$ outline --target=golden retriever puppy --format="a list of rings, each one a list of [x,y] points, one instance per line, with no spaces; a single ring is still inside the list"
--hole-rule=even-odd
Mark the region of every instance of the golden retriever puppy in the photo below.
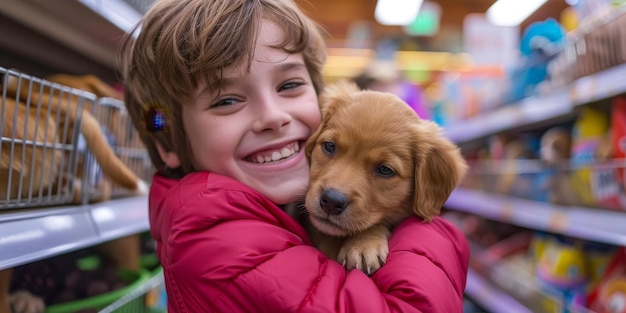
[[[70,94],[66,91],[61,93],[61,86],[69,87],[89,92],[98,97],[112,97],[122,100],[122,95],[92,75],[78,76],[59,74],[46,77],[46,81],[58,84],[54,85],[47,83],[43,84],[38,80],[23,79],[19,81],[14,77],[10,77],[5,88],[8,96],[30,101],[31,110],[35,110],[39,106],[42,112],[52,112],[53,116],[60,114],[61,118],[56,123],[57,129],[64,130],[65,138],[56,138],[62,143],[68,144],[72,142],[75,124],[76,120],[80,118],[80,132],[83,136],[96,161],[108,178],[116,184],[136,194],[147,194],[147,184],[140,179],[115,153],[104,134],[99,121],[90,113],[91,109],[91,101],[86,101],[82,111],[78,109],[78,96]],[[70,179],[74,188],[74,203],[81,203],[81,197],[82,179],[88,169],[84,169],[83,158],[79,156],[76,177],[64,177],[64,179]],[[103,180],[97,188],[102,192],[99,198],[89,200],[94,201],[105,201],[110,199],[111,186],[109,180]],[[36,119],[32,118],[29,127],[34,127]],[[2,154],[9,153],[9,150],[2,149]],[[22,120],[26,117],[20,115],[17,120]],[[110,129],[121,128],[117,124],[115,128],[111,125]],[[14,158],[14,162],[20,161]],[[37,159],[38,164],[42,161]]]
[[[417,215],[427,222],[440,212],[441,207],[465,174],[467,166],[458,148],[450,141],[443,137],[441,129],[433,122],[420,119],[405,102],[393,94],[373,91],[359,91],[356,85],[343,81],[327,87],[320,99],[322,119],[321,125],[307,142],[305,148],[306,154],[310,161],[310,185],[304,202],[311,222],[307,226],[313,241],[324,253],[342,263],[349,270],[356,268],[370,275],[385,263],[388,252],[388,239],[393,227],[410,215]],[[428,238],[415,238],[415,240],[428,240]]]
[[[113,196],[113,184],[120,186],[132,193],[144,193],[143,186],[135,187],[142,183],[136,173],[130,171],[129,164],[119,156],[115,155],[113,166],[105,160],[110,160],[111,156],[101,157],[114,150],[108,149],[104,151],[98,147],[109,147],[109,142],[93,143],[93,137],[89,146],[98,164],[105,174],[102,178],[97,174],[98,168],[93,165],[89,168],[85,162],[85,154],[79,153],[77,161],[78,163],[75,188],[76,197],[74,201],[80,203],[81,189],[85,187],[90,188],[88,202],[100,202],[110,200]],[[84,107],[83,118],[89,119],[93,116],[94,120],[99,124],[100,131],[104,136],[104,129],[115,138],[116,145],[124,144],[131,124],[128,120],[121,124],[123,113],[114,108],[101,106],[90,107],[87,101],[88,105]],[[57,74],[44,77],[46,80],[66,86],[92,93],[98,98],[112,98],[123,101],[123,94],[93,75],[80,75]],[[88,171],[92,172],[93,176],[89,182],[84,181]],[[120,176],[121,180],[115,181]],[[90,139],[85,137],[86,141]]]
[[[14,138],[16,142],[2,141],[0,157],[0,201],[16,199],[26,199],[30,195],[37,196],[50,194],[59,172],[63,156],[59,150],[44,146],[58,143],[58,129],[52,115],[39,111],[34,108],[27,108],[25,104],[16,102],[12,99],[5,99],[3,103],[4,107],[4,113],[2,125],[2,138]],[[39,146],[32,144],[34,142],[41,143]]]

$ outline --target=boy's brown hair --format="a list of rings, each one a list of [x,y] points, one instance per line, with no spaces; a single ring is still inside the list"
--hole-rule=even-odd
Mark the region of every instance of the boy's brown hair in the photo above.
[[[121,52],[126,106],[133,122],[148,150],[151,160],[160,173],[169,176],[181,176],[193,171],[190,146],[182,124],[182,106],[192,102],[192,96],[201,83],[213,84],[219,82],[223,68],[252,61],[257,34],[262,18],[274,22],[285,32],[285,40],[275,47],[290,53],[303,53],[303,58],[317,93],[323,89],[322,68],[326,58],[325,45],[319,29],[297,6],[293,0],[160,0],[155,3],[135,29],[122,41]],[[164,150],[177,153],[182,166],[177,169],[167,169],[156,148],[155,140]],[[159,131],[146,124],[146,116],[155,113],[164,115],[167,124],[164,130]],[[140,31],[136,39],[131,35]]]

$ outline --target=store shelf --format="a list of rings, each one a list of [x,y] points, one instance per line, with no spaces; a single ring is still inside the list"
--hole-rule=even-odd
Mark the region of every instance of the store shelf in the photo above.
[[[79,249],[91,246],[127,235],[145,231],[149,229],[147,196],[142,196],[113,200],[97,204],[82,206],[72,206],[16,211],[9,210],[0,214],[0,269],[9,268]]]
[[[148,230],[149,224],[147,197],[131,197],[133,198],[114,200],[94,205],[90,209],[90,213],[100,238],[105,241]]]
[[[480,191],[458,188],[452,194],[445,205],[449,209],[462,211],[499,221],[533,229],[562,234],[578,238],[622,246],[626,246],[626,212],[611,211],[600,209],[570,206],[560,206],[547,203],[504,196]]]
[[[518,103],[505,106],[492,112],[468,119],[469,120],[455,122],[454,125],[447,126],[445,130],[445,134],[448,138],[457,143],[467,142],[475,139],[479,139],[495,133],[567,115],[573,110],[569,98],[569,93],[565,90],[561,90],[544,97],[533,97],[524,99]]]
[[[504,292],[492,285],[482,277],[470,268],[467,275],[467,280],[465,292],[469,297],[491,312],[525,313],[532,313],[532,311]]]
[[[478,139],[500,132],[530,125],[566,116],[572,113],[577,106],[605,99],[626,92],[626,63],[619,66],[576,80],[569,86],[540,97],[529,97],[517,103],[504,106],[494,111],[462,121],[456,122],[452,125],[446,127],[445,133],[448,138],[457,143],[462,143]]]
[[[622,94],[626,92],[626,63],[595,74],[581,78],[575,81],[569,89],[570,100],[573,106],[578,106],[593,102],[598,101]]]

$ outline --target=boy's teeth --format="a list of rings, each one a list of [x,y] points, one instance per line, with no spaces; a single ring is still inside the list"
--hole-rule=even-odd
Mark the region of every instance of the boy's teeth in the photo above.
[[[285,158],[288,157],[294,153],[289,149],[285,147],[281,151],[281,156]]]
[[[300,145],[296,145],[293,148],[285,147],[281,150],[272,152],[271,155],[268,155],[264,156],[258,155],[252,159],[258,163],[262,164],[263,163],[276,161],[289,157],[294,154],[300,151],[299,146]]]
[[[271,156],[271,160],[274,161],[276,161],[282,158],[282,157],[281,153],[277,152],[273,152]]]

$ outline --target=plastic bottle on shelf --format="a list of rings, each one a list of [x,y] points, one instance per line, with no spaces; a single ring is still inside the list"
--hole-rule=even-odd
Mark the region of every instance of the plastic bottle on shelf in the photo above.
[[[585,307],[586,289],[588,280],[587,265],[582,242],[564,237],[554,235],[547,242],[543,252],[539,257],[537,265],[537,276],[541,287],[546,294],[551,296],[559,301],[563,307],[563,313],[569,313],[568,307],[572,305],[581,306]],[[553,312],[553,308],[545,308]]]
[[[602,148],[609,132],[609,118],[606,113],[594,108],[584,107],[581,111],[573,127],[572,140],[571,167],[572,167],[571,186],[573,191],[574,204],[594,207],[600,202],[608,202],[617,197],[616,184],[612,183],[611,175],[615,172],[611,169],[600,169],[592,168],[593,165],[599,161],[598,153]]]

